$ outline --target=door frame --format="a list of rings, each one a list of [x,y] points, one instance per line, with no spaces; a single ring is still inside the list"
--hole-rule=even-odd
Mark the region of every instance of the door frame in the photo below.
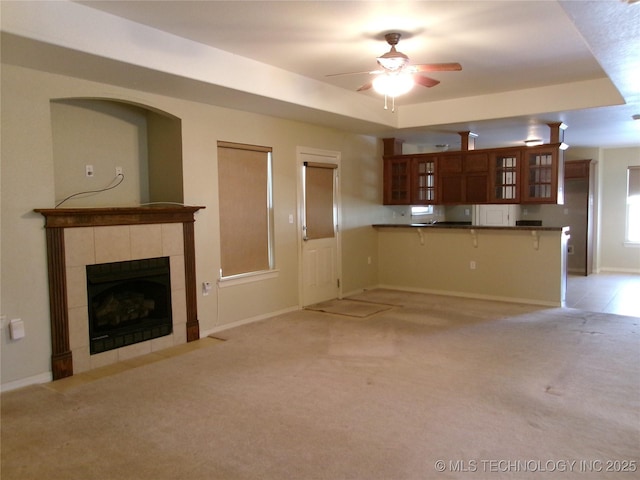
[[[342,298],[343,285],[342,278],[342,234],[341,230],[342,216],[342,207],[340,182],[341,174],[341,152],[301,146],[296,146],[296,152],[297,184],[297,234],[298,256],[298,303],[299,307],[303,306],[304,259],[303,255],[304,235],[303,227],[304,209],[304,197],[303,172],[305,160],[304,155],[314,155],[313,163],[324,163],[337,165],[336,173],[335,192],[336,226],[335,230],[336,240],[336,270],[339,281],[338,292],[338,298]]]

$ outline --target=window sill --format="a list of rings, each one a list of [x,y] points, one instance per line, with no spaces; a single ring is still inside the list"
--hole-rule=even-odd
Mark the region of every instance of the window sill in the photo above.
[[[635,242],[625,241],[624,244],[625,247],[636,248],[640,248],[640,242]]]
[[[252,273],[242,274],[220,278],[218,281],[219,288],[223,288],[245,284],[266,280],[276,278],[280,275],[278,270],[268,270],[270,271],[250,272]]]

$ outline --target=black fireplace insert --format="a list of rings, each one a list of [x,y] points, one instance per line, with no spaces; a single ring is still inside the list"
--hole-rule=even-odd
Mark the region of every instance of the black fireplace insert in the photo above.
[[[95,354],[168,335],[172,333],[172,320],[170,270],[169,257],[160,257],[147,259],[91,265],[86,266],[88,301],[90,353]]]

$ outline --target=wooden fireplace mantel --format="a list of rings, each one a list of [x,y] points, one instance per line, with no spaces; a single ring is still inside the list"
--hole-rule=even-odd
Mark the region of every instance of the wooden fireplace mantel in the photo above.
[[[187,343],[199,339],[199,323],[197,317],[197,299],[195,265],[194,214],[204,206],[147,206],[141,207],[71,208],[43,209],[34,209],[41,214],[45,217],[48,267],[52,346],[52,375],[55,380],[73,375],[73,361],[69,343],[69,327],[67,297],[64,233],[64,228],[175,223],[183,223],[183,232],[185,275],[186,313],[187,318],[186,329]]]
[[[151,206],[147,207],[119,207],[35,209],[35,212],[41,213],[46,219],[45,228],[65,228],[95,226],[130,225],[162,223],[175,223],[194,222],[194,212],[206,208],[202,206]]]

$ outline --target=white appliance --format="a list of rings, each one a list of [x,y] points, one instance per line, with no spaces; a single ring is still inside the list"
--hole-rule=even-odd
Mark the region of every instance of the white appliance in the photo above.
[[[520,206],[512,204],[485,204],[481,205],[474,205],[472,220],[473,225],[486,226],[515,226],[517,217],[519,213]]]

